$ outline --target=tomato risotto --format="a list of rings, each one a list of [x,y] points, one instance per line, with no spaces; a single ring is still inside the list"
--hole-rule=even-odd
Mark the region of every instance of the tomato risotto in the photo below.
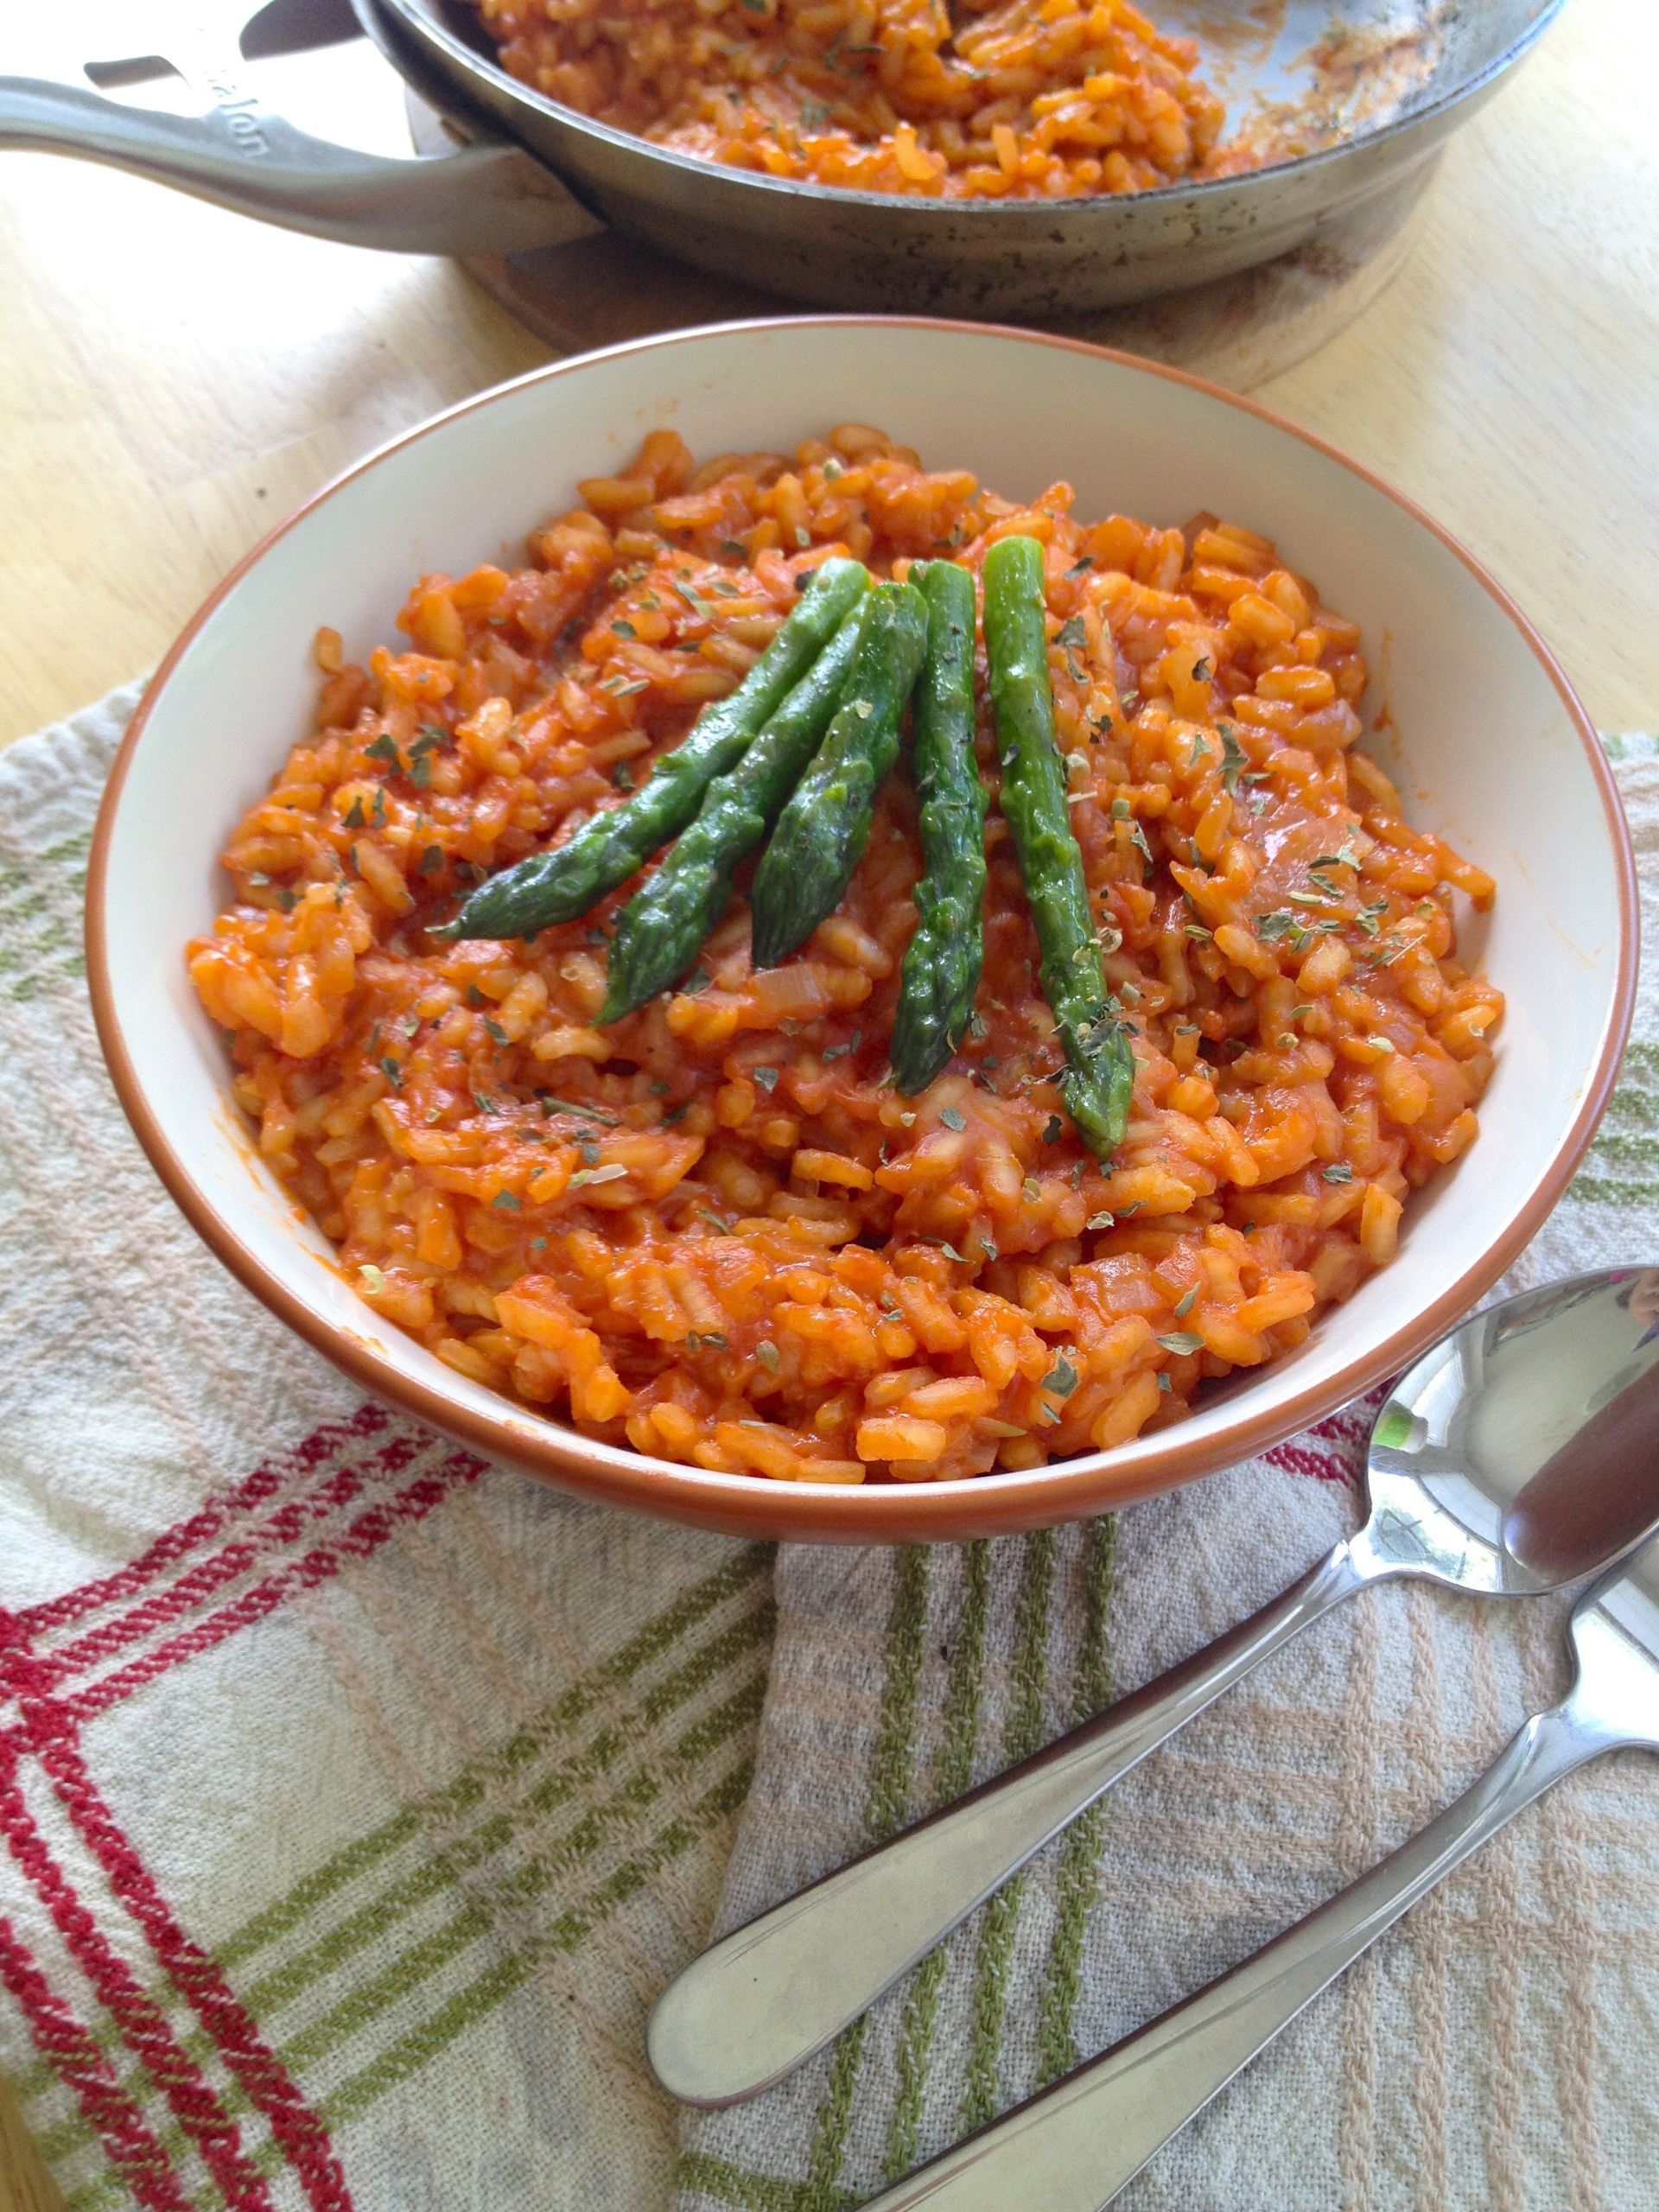
[[[1131,192],[1254,165],[1245,153],[1219,147],[1224,104],[1194,73],[1198,54],[1192,41],[1164,36],[1128,0],[1000,0],[949,10],[941,0],[474,0],[505,68],[526,84],[599,121],[713,162],[849,189],[950,198],[1044,198]]]
[[[699,466],[672,432],[653,432],[625,474],[582,484],[583,505],[534,533],[524,568],[423,576],[398,618],[407,642],[349,662],[334,632],[320,632],[317,721],[226,849],[235,897],[188,958],[203,1004],[232,1034],[235,1092],[270,1166],[332,1240],[362,1298],[461,1374],[600,1436],[693,1465],[820,1483],[963,1477],[1116,1446],[1184,1415],[1206,1381],[1282,1354],[1393,1253],[1409,1196],[1471,1143],[1502,996],[1456,959],[1452,891],[1485,905],[1492,880],[1402,817],[1394,785],[1358,745],[1360,636],[1266,540],[1233,520],[1077,520],[1067,485],[1015,505],[856,424],[781,454],[728,454]],[[983,972],[969,1029],[946,1071],[913,1098],[893,1084],[887,1048],[921,861],[915,798],[904,766],[880,787],[868,847],[840,905],[792,957],[753,971],[747,870],[680,988],[601,1027],[613,919],[640,879],[530,940],[435,939],[472,888],[638,789],[704,706],[741,682],[827,555],[850,553],[881,575],[938,556],[978,571],[989,543],[1018,533],[1045,548],[1052,713],[1108,986],[1135,1057],[1128,1133],[1109,1160],[1087,1151],[1064,1107],[1061,1053],[1006,821],[980,652],[978,760],[990,799]]]

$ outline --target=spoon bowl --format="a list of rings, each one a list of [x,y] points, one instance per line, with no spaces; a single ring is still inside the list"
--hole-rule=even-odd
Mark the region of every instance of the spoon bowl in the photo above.
[[[1351,1546],[1365,1549],[1377,1571],[1414,1574],[1470,1593],[1507,1595],[1538,1593],[1605,1570],[1643,1541],[1659,1516],[1659,1269],[1619,1269],[1570,1279],[1518,1295],[1467,1319],[1402,1376],[1375,1421],[1366,1462],[1371,1516]]]
[[[1370,1510],[1366,1523],[1284,1593],[1200,1653],[1004,1774],[728,1935],[684,1970],[660,1997],[647,2025],[647,2054],[663,2087],[691,2104],[729,2105],[770,2086],[823,2047],[1103,1791],[1255,1666],[1341,1600],[1376,1581],[1411,1575],[1480,1597],[1535,1594],[1616,1567],[1659,1528],[1659,1268],[1623,1268],[1579,1277],[1521,1294],[1466,1319],[1402,1376],[1376,1420],[1366,1465]],[[1659,1653],[1659,1567],[1651,1565],[1653,1643]]]

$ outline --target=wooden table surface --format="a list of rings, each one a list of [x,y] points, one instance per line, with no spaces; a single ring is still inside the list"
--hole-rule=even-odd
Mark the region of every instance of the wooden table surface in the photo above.
[[[112,173],[48,157],[8,154],[0,170],[0,745],[151,665],[200,597],[269,524],[362,451],[437,408],[547,358],[544,349],[446,263],[371,254],[267,230]],[[1539,54],[1448,151],[1413,260],[1391,289],[1335,342],[1260,391],[1267,403],[1332,439],[1421,500],[1484,560],[1538,622],[1603,728],[1633,728],[1659,722],[1659,142],[1648,103],[1625,90],[1659,80],[1659,11],[1651,0],[1573,0]],[[364,142],[396,145],[402,120],[391,82],[371,54],[340,51],[330,97],[353,103]],[[0,2088],[0,2212],[55,2212],[59,2203]]]

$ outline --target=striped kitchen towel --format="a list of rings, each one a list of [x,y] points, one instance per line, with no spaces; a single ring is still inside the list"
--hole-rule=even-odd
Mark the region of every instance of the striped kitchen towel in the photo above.
[[[1559,1676],[1557,1614],[1541,1605],[1488,1616],[1408,1588],[1376,1592],[1313,1632],[1116,1789],[820,2063],[743,2111],[686,2120],[649,2084],[641,2026],[654,1992],[709,1936],[1190,1650],[1290,1578],[1352,1519],[1363,1408],[1233,1473],[1089,1528],[929,1552],[770,1551],[569,1504],[361,1397],[251,1302],[196,1244],[144,1167],[103,1077],[80,977],[79,899],[92,819],[130,693],[0,760],[0,2070],[74,2212],[125,2207],[394,2212],[696,2212],[839,2209],[1211,1975],[1370,1861],[1464,1781]],[[1279,2206],[1638,2212],[1659,2170],[1659,1780],[1631,1759],[1576,1777],[1433,1897],[1149,2169],[1123,2202],[1217,2212]],[[1618,1102],[1573,1194],[1527,1260],[1522,1281],[1659,1250],[1659,1016],[1649,995]],[[1628,741],[1619,766],[1659,937],[1659,747]]]

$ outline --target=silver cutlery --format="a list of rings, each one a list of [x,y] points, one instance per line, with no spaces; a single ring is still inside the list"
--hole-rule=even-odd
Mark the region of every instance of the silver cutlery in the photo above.
[[[1659,1268],[1624,1268],[1571,1280],[1522,1294],[1465,1321],[1402,1376],[1375,1421],[1368,1452],[1369,1520],[1288,1590],[1205,1649],[1007,1772],[728,1935],[687,1967],[659,1997],[646,2030],[650,2063],[664,2087],[687,2103],[733,2103],[771,2086],[828,2043],[1102,1792],[1262,1661],[1352,1593],[1382,1580],[1414,1575],[1470,1594],[1511,1596],[1554,1590],[1615,1564],[1659,1524]],[[1247,2044],[1204,2092],[1200,2103],[1260,2044],[1250,1999],[1228,2050]],[[1291,2006],[1300,2005],[1355,1953],[1351,1937]],[[1048,2112],[1077,2093],[1075,2077],[1044,2101]],[[1533,1724],[1555,1747],[1568,1723]],[[1185,2110],[1136,2157],[1137,2165],[1187,2113]],[[898,2195],[880,2199],[883,2208],[926,2200]],[[1186,2034],[1160,2022],[1147,2036]],[[1269,2035],[1291,2014],[1274,2012]]]
[[[1581,1597],[1568,1624],[1576,1679],[1560,1703],[1529,1719],[1480,1780],[1389,1858],[1232,1971],[867,2204],[862,2212],[1006,2212],[1012,2205],[1040,2204],[1044,2212],[1101,2212],[1151,2158],[1320,1992],[1445,1875],[1563,1776],[1611,1749],[1659,1749],[1659,1541]],[[1657,1460],[1651,1395],[1647,1408],[1649,1468]]]

